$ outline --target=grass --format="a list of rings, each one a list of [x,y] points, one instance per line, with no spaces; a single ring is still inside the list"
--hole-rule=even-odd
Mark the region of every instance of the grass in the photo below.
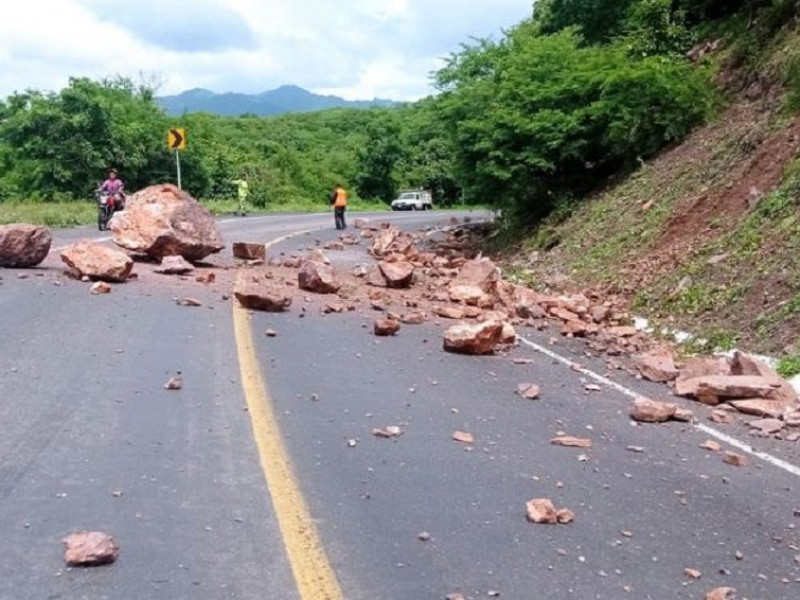
[[[800,374],[800,355],[795,354],[795,355],[788,356],[781,359],[778,364],[777,371],[783,378],[790,378]]]
[[[94,224],[97,218],[97,209],[94,201],[48,202],[28,202],[2,201],[0,205],[0,225],[15,223],[25,223],[45,225],[52,228],[66,228]],[[323,212],[329,210],[328,206],[317,203],[305,202],[274,203],[264,208],[249,207],[249,213],[256,214],[301,213]],[[225,215],[237,213],[239,209],[238,200],[216,199],[201,202],[213,215]],[[385,211],[390,209],[384,202],[355,200],[347,207],[350,213]],[[460,205],[446,208],[437,208],[437,210],[460,210],[467,208]],[[470,206],[471,210],[481,208]]]
[[[64,228],[90,224],[97,220],[97,209],[94,202],[42,202],[38,203],[30,202],[18,202],[6,201],[0,203],[0,225],[14,223],[27,223],[44,225],[54,228]]]

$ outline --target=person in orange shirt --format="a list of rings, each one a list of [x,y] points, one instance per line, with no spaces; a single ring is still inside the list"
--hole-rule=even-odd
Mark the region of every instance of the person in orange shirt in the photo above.
[[[333,207],[334,211],[336,229],[338,230],[347,228],[345,218],[345,213],[347,205],[347,191],[339,184],[336,185],[330,196],[330,203]]]

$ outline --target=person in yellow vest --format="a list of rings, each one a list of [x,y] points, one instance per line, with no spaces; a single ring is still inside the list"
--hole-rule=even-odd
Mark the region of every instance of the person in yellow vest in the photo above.
[[[239,205],[239,211],[242,216],[246,215],[247,211],[247,201],[249,194],[249,188],[247,180],[243,177],[233,181],[237,188],[237,194]]]
[[[330,195],[330,203],[333,207],[335,219],[335,225],[337,230],[346,229],[345,213],[347,205],[347,200],[348,196],[346,190],[338,183]]]

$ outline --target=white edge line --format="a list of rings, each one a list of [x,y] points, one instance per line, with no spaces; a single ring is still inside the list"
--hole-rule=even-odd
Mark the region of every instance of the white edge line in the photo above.
[[[741,451],[764,461],[793,475],[800,477],[800,468],[790,463],[765,452],[754,450],[751,445],[705,424],[701,423],[692,423],[693,427]],[[561,363],[586,376],[631,398],[643,398],[644,396],[591,370],[578,366],[574,361],[523,337],[518,335],[519,340],[525,345]]]

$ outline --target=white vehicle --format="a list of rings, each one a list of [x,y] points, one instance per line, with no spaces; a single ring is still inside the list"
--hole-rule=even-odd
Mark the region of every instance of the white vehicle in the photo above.
[[[433,209],[432,196],[429,191],[419,190],[415,191],[406,191],[401,193],[398,198],[391,203],[391,207],[393,211],[402,210],[429,210]]]

